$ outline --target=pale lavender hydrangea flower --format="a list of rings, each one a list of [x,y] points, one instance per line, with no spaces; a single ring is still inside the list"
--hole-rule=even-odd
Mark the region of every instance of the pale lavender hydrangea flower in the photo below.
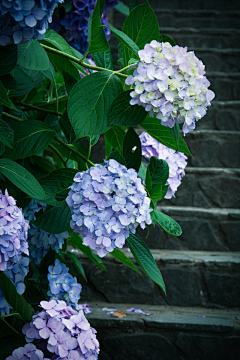
[[[147,196],[146,190],[137,176],[137,172],[133,169],[128,169],[115,160],[111,159],[103,165],[98,164],[86,171],[77,173],[74,178],[74,182],[66,200],[71,210],[72,218],[70,225],[72,229],[83,237],[83,244],[96,251],[100,257],[104,257],[107,253],[111,252],[116,248],[122,248],[129,235],[129,231],[135,234],[138,224],[143,230],[145,227],[145,223],[151,224],[150,211],[150,200]]]
[[[139,135],[142,147],[142,154],[146,159],[150,159],[152,156],[156,156],[159,159],[165,160],[169,166],[169,177],[167,181],[166,185],[169,185],[168,191],[164,198],[169,199],[175,196],[175,193],[178,187],[181,183],[182,178],[185,174],[184,170],[187,164],[186,159],[187,161],[187,156],[180,152],[175,152],[175,150],[171,149],[160,143],[148,134],[148,133],[144,132]]]
[[[183,123],[182,129],[185,134],[195,129],[195,122],[202,118],[206,113],[207,107],[211,105],[211,101],[216,95],[209,89],[210,83],[205,75],[205,67],[202,62],[196,57],[193,51],[187,52],[187,47],[172,46],[170,43],[160,43],[154,40],[150,44],[146,44],[143,50],[138,52],[140,60],[133,74],[127,77],[126,84],[131,86],[133,90],[130,94],[132,98],[130,102],[131,105],[139,104],[144,107],[151,117],[155,116],[160,120],[162,125],[172,128],[176,122]]]
[[[5,359],[8,360],[48,360],[50,359],[44,358],[44,353],[40,350],[38,350],[34,344],[27,344],[23,347],[20,347],[14,350],[12,354]]]
[[[28,248],[27,237],[29,226],[29,222],[24,217],[22,210],[16,206],[16,201],[11,195],[10,197],[6,188],[5,192],[5,196],[0,189],[0,271],[4,271],[8,269],[8,264],[12,264],[17,263],[20,258],[20,255],[23,253],[27,255],[29,254]]]
[[[33,316],[33,320],[29,323],[25,324],[22,330],[27,342],[32,342],[45,353],[49,352],[53,355],[52,359],[76,360],[87,359],[95,360],[98,358],[99,348],[99,343],[96,337],[96,329],[91,328],[82,310],[78,311],[69,306],[63,301],[59,301],[51,300],[50,302],[42,301],[40,304],[43,310],[37,314]]]

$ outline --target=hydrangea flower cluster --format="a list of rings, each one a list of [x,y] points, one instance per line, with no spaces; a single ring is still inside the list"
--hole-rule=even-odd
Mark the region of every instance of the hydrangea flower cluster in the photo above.
[[[54,266],[49,266],[48,269],[49,272],[47,278],[48,278],[50,290],[48,291],[47,295],[50,296],[50,300],[63,300],[69,305],[78,310],[79,310],[78,302],[80,298],[80,293],[83,287],[78,283],[76,278],[69,274],[69,269],[66,265],[62,263],[56,258]]]
[[[60,23],[65,29],[61,35],[74,47],[81,52],[85,53],[88,47],[88,21],[90,16],[93,11],[96,4],[96,0],[73,0],[73,7],[71,11],[67,13],[64,18]],[[107,0],[105,8],[102,15],[101,21],[103,25],[109,26],[108,21],[107,9],[115,6],[120,0]],[[110,36],[110,32],[108,28],[104,28],[108,41]],[[55,16],[54,21],[51,27],[56,30],[61,28],[55,26]],[[56,18],[56,23],[58,22]]]
[[[29,222],[24,217],[22,210],[16,206],[16,201],[11,195],[10,197],[6,188],[5,192],[5,196],[0,189],[0,271],[4,271],[8,268],[13,264],[18,262],[22,253],[29,255],[27,237],[29,226]]]
[[[27,344],[23,347],[20,347],[14,350],[12,354],[5,359],[8,360],[48,360],[50,359],[44,358],[44,353],[40,350],[38,350],[34,344]]]
[[[58,234],[51,234],[31,224],[28,233],[28,242],[29,246],[30,260],[34,261],[36,264],[40,264],[42,259],[51,247],[52,249],[57,251],[62,248],[64,242],[64,238],[68,238],[68,232],[66,231],[62,233]],[[36,220],[35,213],[40,211],[41,209],[46,210],[46,205],[39,202],[33,199],[30,203],[24,210],[25,217],[31,221]]]
[[[91,328],[82,310],[78,311],[74,310],[63,301],[59,301],[51,300],[50,302],[42,301],[40,304],[43,310],[37,314],[33,316],[33,320],[29,323],[25,324],[22,330],[27,342],[34,342],[35,345],[45,353],[50,352],[52,359],[75,360],[82,360],[86,359],[95,360],[98,358],[99,348],[99,343],[96,337],[96,329]]]
[[[126,85],[131,85],[134,90],[130,93],[131,97],[130,104],[132,105],[137,104],[142,105],[152,118],[154,115],[160,120],[162,125],[172,128],[176,122],[183,123],[182,129],[185,134],[195,129],[195,122],[202,118],[206,114],[206,110],[215,95],[213,91],[209,90],[210,83],[205,75],[205,67],[202,62],[195,56],[194,52],[188,52],[186,47],[173,46],[169,43],[160,43],[154,40],[150,44],[146,44],[143,50],[138,52],[141,61],[138,63],[133,75],[128,76],[126,80]]]
[[[70,225],[74,231],[79,233],[83,238],[83,244],[97,251],[98,256],[103,257],[108,253],[113,251],[115,247],[122,248],[129,235],[129,231],[135,233],[138,225],[140,224],[141,228],[145,229],[145,223],[151,224],[150,211],[150,201],[140,179],[134,169],[128,169],[115,160],[111,159],[103,165],[98,164],[86,171],[77,173],[74,178],[74,182],[66,200],[71,210],[72,216]]]
[[[8,264],[8,269],[4,272],[16,287],[17,292],[21,295],[24,293],[25,289],[24,279],[28,272],[29,258],[29,257],[24,256],[20,256],[17,263],[15,263],[10,260]],[[6,315],[10,313],[11,306],[6,302],[0,287],[0,315]]]
[[[36,39],[43,39],[49,23],[52,21],[52,15],[58,3],[63,2],[63,0],[2,0],[0,3],[0,45],[5,46],[11,43],[25,43],[29,40]]]
[[[182,178],[185,174],[184,170],[187,164],[186,159],[187,161],[187,156],[180,152],[176,152],[172,149],[171,149],[160,143],[149,135],[148,133],[144,132],[139,135],[142,147],[142,154],[146,159],[150,159],[153,156],[155,156],[159,159],[163,159],[168,163],[169,167],[169,177],[167,181],[166,185],[169,185],[168,191],[164,198],[168,199],[173,198],[178,187],[181,183]]]

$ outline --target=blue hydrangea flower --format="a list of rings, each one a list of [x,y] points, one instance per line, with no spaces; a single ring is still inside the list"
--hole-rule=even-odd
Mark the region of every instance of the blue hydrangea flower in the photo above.
[[[69,305],[78,310],[79,310],[78,302],[80,298],[80,294],[82,287],[72,275],[68,273],[69,269],[65,264],[63,264],[57,259],[55,262],[54,266],[49,266],[48,270],[49,272],[47,277],[49,282],[49,287],[50,289],[47,294],[50,296],[50,300],[54,299],[57,300],[63,300]]]
[[[145,223],[151,224],[150,211],[150,202],[145,189],[137,175],[135,169],[129,169],[112,159],[105,162],[105,166],[98,164],[86,171],[77,173],[74,178],[74,182],[66,200],[71,210],[72,216],[70,224],[71,228],[83,237],[83,244],[97,251],[98,256],[103,257],[108,253],[113,251],[115,247],[122,248],[129,235],[129,231],[135,233],[138,225],[145,229]]]
[[[46,349],[53,354],[53,359],[64,358],[64,360],[82,360],[86,359],[97,360],[99,351],[99,343],[96,337],[96,329],[91,328],[82,310],[78,311],[67,305],[66,302],[62,301],[51,300],[50,302],[42,301],[40,304],[42,311],[33,316],[33,320],[29,323],[25,324],[22,330],[23,333],[27,342],[34,342],[38,348]]]
[[[5,359],[8,360],[47,360],[49,359],[44,359],[44,355],[42,351],[36,348],[37,347],[33,344],[27,344],[23,347],[20,347],[14,350],[12,354]]]
[[[0,45],[4,46],[14,42],[16,44],[21,43],[25,43],[29,40],[34,39],[43,39],[49,23],[52,21],[53,12],[58,4],[64,0],[4,0],[0,2]]]
[[[5,192],[5,196],[0,189],[0,271],[4,271],[14,264],[18,262],[22,253],[29,255],[27,237],[29,226],[29,221],[25,219],[22,210],[16,206],[16,201],[11,195],[10,197],[6,188]]]
[[[11,261],[8,263],[8,269],[4,272],[16,287],[17,292],[21,295],[24,293],[25,289],[24,279],[28,272],[29,258],[24,256],[20,256],[17,263],[15,263]],[[9,314],[11,307],[7,302],[3,296],[3,294],[0,287],[0,315],[4,315]]]
[[[205,75],[205,65],[195,56],[194,52],[188,52],[186,47],[173,46],[169,43],[160,43],[154,40],[150,44],[146,44],[144,48],[138,52],[140,60],[133,74],[127,77],[126,84],[131,86],[133,90],[130,94],[132,98],[130,102],[131,105],[138,104],[144,107],[151,117],[155,116],[160,120],[162,125],[172,128],[176,122],[184,124],[182,128],[184,135],[189,132],[195,130],[195,122],[202,118],[206,113],[207,107],[211,105],[211,101],[216,95],[209,89],[210,83]]]
[[[29,246],[30,260],[34,262],[39,265],[42,259],[51,247],[52,249],[57,251],[62,248],[64,242],[64,238],[68,238],[68,232],[66,231],[62,233],[58,234],[51,234],[37,227],[30,223],[30,228],[28,232],[28,238],[27,238]],[[40,211],[41,209],[46,210],[46,205],[39,202],[33,199],[31,202],[24,210],[25,217],[31,221],[36,220],[35,213]]]
[[[168,163],[169,167],[169,177],[165,185],[169,185],[168,191],[164,198],[169,199],[175,197],[175,193],[180,184],[182,179],[185,174],[184,170],[187,164],[187,156],[180,152],[175,152],[175,150],[171,149],[160,143],[149,135],[149,134],[143,131],[139,137],[141,142],[142,148],[142,154],[146,159],[150,159],[152,156],[156,156],[159,159],[163,159]]]

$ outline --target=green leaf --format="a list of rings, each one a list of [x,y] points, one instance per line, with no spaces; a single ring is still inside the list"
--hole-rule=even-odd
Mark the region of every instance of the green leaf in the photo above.
[[[55,132],[46,123],[36,120],[25,120],[25,121],[13,124],[11,129],[15,132],[14,145],[14,150],[8,149],[5,152],[5,156],[13,160],[21,159],[35,155],[41,151],[51,142],[55,135]]]
[[[34,225],[51,234],[58,234],[62,233],[67,230],[68,230],[71,218],[71,212],[69,207],[67,206],[64,206],[60,207],[53,207],[47,210],[41,214],[37,218],[33,223]]]
[[[139,236],[134,234],[130,233],[130,235],[126,241],[133,255],[137,262],[146,274],[148,276],[157,284],[162,288],[166,294],[166,290],[164,282],[160,271],[150,251],[147,246]]]
[[[0,79],[2,83],[7,90],[15,90],[17,86],[17,82],[16,81],[10,73],[0,77]]]
[[[144,4],[136,6],[130,13],[128,17],[127,17],[123,26],[122,31],[132,39],[140,49],[144,48],[145,44],[149,44],[153,40],[159,41],[159,26],[156,15],[151,7],[147,0]],[[122,48],[124,64],[126,67],[130,58],[135,57],[133,53],[124,43]]]
[[[108,128],[108,111],[113,101],[121,91],[122,87],[120,79],[109,71],[102,71],[83,78],[75,85],[70,94],[68,104],[68,114],[77,138],[80,138],[91,135],[97,135],[106,132]]]
[[[76,247],[80,250],[89,258],[101,268],[101,269],[106,270],[105,266],[103,265],[102,260],[100,257],[93,253],[89,247],[82,244],[83,242],[82,238],[77,234],[76,233],[72,233],[71,238],[71,242],[72,246]]]
[[[150,168],[147,168],[146,177],[145,184],[146,182],[146,187],[149,192],[149,194],[152,190],[152,182],[151,175],[149,169]]]
[[[144,108],[144,107],[137,105],[130,105],[130,99],[131,101],[130,92],[132,91],[128,90],[130,91],[125,91],[119,94],[113,102],[111,106],[109,111],[108,124],[111,125],[118,125],[128,127],[134,126],[139,124],[145,120],[147,114]]]
[[[159,159],[158,159],[154,156],[152,156],[149,163],[148,167],[151,177],[153,186],[156,185],[161,182],[164,186],[167,181],[169,177],[169,168],[168,164],[165,160]]]
[[[0,103],[5,106],[9,108],[11,108],[16,110],[15,106],[14,105],[10,99],[9,99],[7,91],[3,85],[1,81],[0,82]]]
[[[147,116],[140,126],[150,135],[158,141],[164,145],[174,150],[177,150],[177,144],[175,139],[174,136],[169,128],[162,125],[161,126],[161,121],[155,117],[151,118],[152,117]],[[179,147],[178,151],[191,156],[191,154],[185,142],[181,136],[179,136]]]
[[[113,152],[109,155],[108,160],[113,159],[117,161],[119,163],[125,166],[127,166],[126,162],[124,158],[118,151],[115,151]]]
[[[32,304],[33,305],[39,305],[42,300],[42,295],[40,291],[36,285],[37,284],[34,284],[27,279],[25,279],[26,290],[25,291],[23,296],[27,302]]]
[[[172,218],[156,209],[154,209],[152,213],[151,211],[151,216],[152,220],[153,220],[160,224],[161,227],[168,233],[174,236],[179,236],[182,234],[182,230],[179,224],[174,220]]]
[[[172,127],[174,128],[170,128],[171,131],[176,141],[177,145],[177,150],[178,152],[179,144],[179,134],[180,130],[179,123],[175,122],[174,126]]]
[[[26,322],[30,322],[32,318],[32,311],[30,306],[22,296],[18,294],[15,286],[7,276],[4,272],[0,271],[0,286],[4,297],[8,304],[18,312]]]
[[[14,69],[17,63],[17,47],[15,44],[11,44],[11,45],[4,46],[0,46],[0,76],[6,75],[7,74],[13,69]]]
[[[104,30],[103,30],[101,21],[101,17],[105,4],[105,0],[97,0],[93,13],[89,21],[89,29],[90,27],[89,35],[90,39],[89,40],[89,45],[88,52],[92,54],[93,54],[106,51],[109,47]]]
[[[112,126],[104,135],[107,140],[115,150],[117,150],[121,153],[122,153],[123,145],[124,138],[126,134],[124,130],[121,127],[117,126]]]
[[[128,257],[127,257],[125,253],[121,251],[117,248],[115,248],[111,253],[110,251],[110,255],[117,259],[117,260],[121,262],[136,272],[142,276],[142,274],[133,263],[131,259]]]
[[[27,69],[34,70],[43,71],[48,69],[49,67],[49,59],[46,52],[36,39],[31,41],[32,42],[28,42],[25,44],[18,44],[18,65],[19,65]]]
[[[170,37],[164,34],[161,34],[159,41],[160,42],[168,42],[173,46],[177,45],[176,44],[174,40]]]
[[[127,16],[129,15],[129,11],[130,11],[128,6],[126,6],[121,0],[115,7],[116,10],[123,14]]]
[[[45,255],[41,261],[40,265],[39,266],[39,273],[43,275],[47,275],[48,271],[48,267],[54,263],[55,258],[55,254],[56,254],[54,250],[50,247],[48,251]]]
[[[11,148],[13,148],[14,140],[14,132],[7,123],[0,118],[0,141],[6,145],[7,146]]]
[[[8,356],[12,355],[12,352],[17,348],[25,345],[25,341],[23,336],[15,334],[10,334],[5,336],[0,339],[0,350],[1,348],[0,356],[0,360],[5,360]]]
[[[30,70],[23,68],[21,68],[26,75],[30,77],[31,81],[32,81],[33,87],[38,88],[42,87],[44,84],[45,79],[43,73],[44,72],[34,70]]]
[[[11,90],[9,93],[10,98],[11,97],[15,97],[25,95],[27,94],[35,87],[32,80],[21,68],[17,67],[15,67],[15,68],[11,73],[17,83],[17,87],[15,90]]]
[[[69,255],[73,262],[75,266],[81,275],[82,275],[86,282],[87,282],[87,278],[86,277],[85,272],[80,262],[75,254],[71,252],[67,251],[68,256]]]
[[[138,177],[139,177],[145,182],[146,177],[147,167],[145,163],[145,162],[142,161],[138,172]]]
[[[1,173],[6,177],[16,186],[24,192],[31,197],[35,199],[40,200],[45,198],[45,193],[43,189],[35,177],[28,171],[23,167],[15,162],[9,159],[3,158],[5,159],[0,159],[0,173]]]
[[[59,123],[64,134],[68,142],[68,143],[72,144],[76,138],[74,131],[71,124],[66,110],[60,119],[59,118]]]
[[[46,171],[48,173],[49,173],[55,170],[55,166],[51,163],[49,159],[41,156],[40,156],[35,155],[30,158],[32,164],[40,167]]]
[[[159,201],[163,198],[162,194],[163,184],[161,183],[157,183],[159,184],[155,185],[151,192],[150,196],[152,201],[155,202]]]
[[[111,50],[109,47],[105,52],[102,52],[93,54],[94,61],[97,66],[112,70],[114,70],[114,66],[113,59],[112,55]]]
[[[125,159],[127,166],[128,169],[131,168],[135,169],[138,173],[141,163],[141,155],[142,157],[141,143],[139,138],[133,128],[129,128],[127,133],[125,136],[123,143],[123,155]]]
[[[139,48],[135,42],[127,35],[123,32],[111,26],[107,27],[108,26],[104,26],[106,27],[113,33],[116,35],[117,39],[121,42],[122,46],[128,50],[129,54],[132,54],[127,61],[126,65],[128,64],[128,60],[133,57],[139,59],[138,53],[139,49]]]
[[[64,81],[65,83],[67,92],[68,92],[69,95],[72,89],[76,84],[78,81],[78,79],[77,79],[71,75],[67,73],[64,70],[63,73]]]

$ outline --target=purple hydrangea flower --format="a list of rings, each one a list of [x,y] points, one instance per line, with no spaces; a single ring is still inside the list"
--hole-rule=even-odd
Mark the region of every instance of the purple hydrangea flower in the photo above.
[[[5,196],[0,189],[0,271],[4,271],[8,269],[8,264],[13,264],[18,262],[22,253],[29,255],[27,237],[29,226],[29,222],[24,217],[22,210],[16,206],[16,201],[11,195],[10,197],[6,188],[5,192]]]
[[[115,160],[111,159],[103,165],[98,164],[88,170],[75,175],[73,184],[66,200],[71,210],[72,218],[70,225],[74,231],[80,234],[83,238],[83,244],[97,251],[98,256],[103,257],[108,253],[113,251],[115,247],[122,248],[129,235],[129,231],[135,233],[138,225],[140,224],[141,228],[145,229],[145,223],[151,224],[150,211],[150,202],[145,189],[137,175],[135,169],[128,169]]]
[[[0,45],[4,46],[14,42],[16,44],[21,43],[25,43],[29,40],[36,39],[43,39],[49,23],[52,21],[52,17],[54,10],[60,2],[64,0],[4,0],[0,2]]]
[[[34,261],[36,264],[40,264],[41,261],[50,248],[57,251],[62,248],[64,242],[64,238],[68,238],[68,232],[66,231],[62,233],[58,234],[51,234],[37,227],[30,223],[30,229],[28,232],[28,242],[29,246],[30,260]],[[47,206],[33,199],[30,203],[24,210],[25,217],[30,221],[34,221],[36,218],[35,213],[40,211],[42,208],[44,212]]]
[[[178,187],[181,183],[182,178],[185,174],[184,170],[187,164],[187,156],[180,152],[176,152],[172,149],[171,149],[160,143],[149,135],[148,133],[144,132],[139,135],[142,147],[142,154],[146,159],[150,159],[153,156],[155,156],[159,159],[163,159],[168,163],[169,167],[169,177],[167,181],[166,185],[169,185],[168,191],[164,198],[168,199],[173,198]]]
[[[40,304],[43,310],[37,314],[33,316],[31,323],[25,324],[22,330],[27,342],[32,342],[39,348],[44,349],[44,353],[50,352],[53,355],[52,359],[58,359],[62,358],[65,360],[90,359],[95,360],[98,358],[99,348],[99,344],[96,338],[96,329],[91,328],[82,310],[78,311],[67,305],[66,302],[62,301],[51,300],[50,302],[42,301]]]
[[[49,287],[50,289],[47,294],[50,296],[50,300],[54,299],[57,300],[63,300],[69,305],[78,310],[79,310],[78,302],[80,298],[80,294],[82,287],[72,275],[68,273],[69,269],[56,258],[54,266],[49,266],[49,272],[47,277],[49,282]]]
[[[10,260],[8,263],[8,269],[4,272],[16,287],[17,292],[21,295],[24,293],[25,289],[24,279],[28,272],[29,258],[24,256],[20,256],[17,263],[15,263]],[[6,315],[10,313],[11,306],[6,302],[0,287],[0,315]]]
[[[154,116],[160,120],[162,125],[172,128],[176,122],[183,123],[182,129],[185,134],[195,129],[195,122],[202,118],[206,113],[207,107],[211,105],[211,101],[216,95],[209,89],[210,83],[205,75],[205,67],[192,51],[187,52],[187,47],[172,46],[170,43],[160,43],[154,40],[150,44],[146,44],[144,48],[138,52],[140,60],[133,74],[127,77],[126,84],[131,86],[133,90],[130,94],[132,98],[130,101],[131,106],[137,104],[142,105],[152,118]]]
[[[36,348],[37,347],[33,344],[27,344],[23,347],[20,347],[14,350],[12,354],[5,359],[8,360],[50,360],[46,358],[44,358],[44,355],[42,351]]]

